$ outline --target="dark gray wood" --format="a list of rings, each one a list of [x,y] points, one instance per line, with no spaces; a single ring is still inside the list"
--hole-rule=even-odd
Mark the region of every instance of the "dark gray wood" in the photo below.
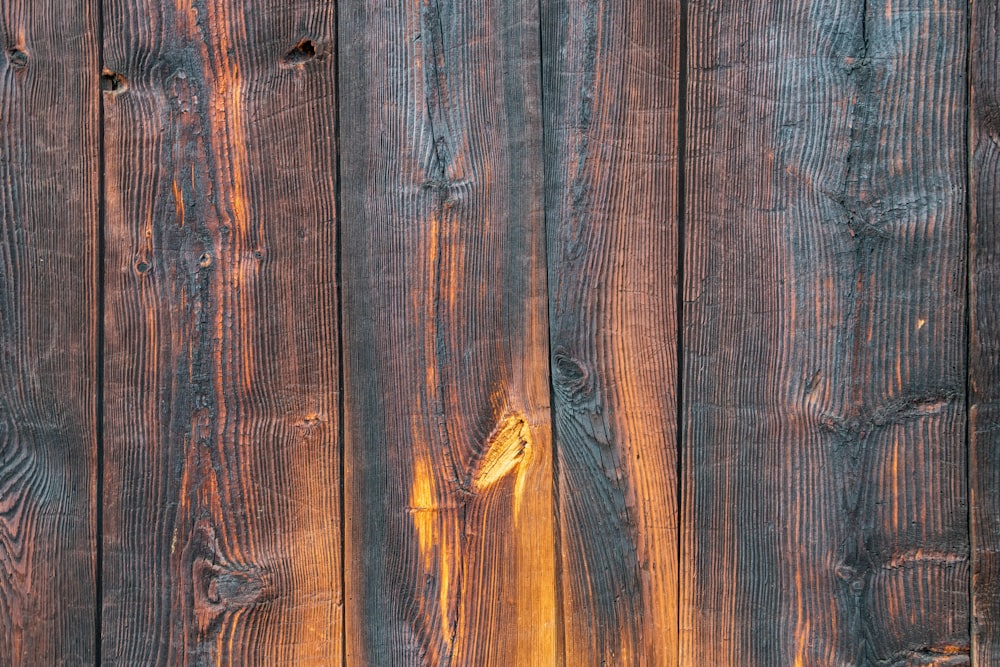
[[[969,417],[973,563],[972,584],[973,606],[973,656],[977,665],[1000,665],[1000,299],[1000,137],[1000,3],[975,1],[972,5],[970,56],[971,123],[970,132],[970,290],[970,408]]]
[[[684,325],[682,665],[956,665],[969,663],[969,551],[965,393],[967,2],[916,0],[775,1],[762,4],[691,2]]]

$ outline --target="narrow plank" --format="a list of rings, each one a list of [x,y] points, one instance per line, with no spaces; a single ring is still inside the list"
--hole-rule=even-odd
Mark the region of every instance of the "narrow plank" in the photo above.
[[[593,3],[585,0],[546,0],[542,5],[549,285],[563,601],[566,665],[677,665],[678,548],[676,428],[677,338],[677,147],[680,2],[648,0]]]
[[[950,0],[778,0],[764,4],[691,2],[686,252],[685,267],[682,634],[683,665],[969,665],[969,551],[965,396],[966,96],[967,3]]]
[[[92,664],[95,658],[95,598],[98,321],[100,101],[97,11],[94,2],[65,4],[54,0],[9,0],[0,4],[0,289],[0,485],[0,665]]]
[[[537,3],[532,0],[385,2],[352,2],[341,15],[342,174],[345,413],[345,566],[347,659],[351,665],[553,665],[558,651],[551,433],[549,412]]]
[[[970,338],[969,399],[970,473],[973,561],[972,584],[973,606],[973,657],[977,665],[1000,665],[1000,302],[996,299],[1000,291],[1000,143],[1000,6],[995,2],[975,2],[971,4],[970,65],[970,249]]]
[[[241,2],[221,0],[172,5],[149,0],[105,1],[106,221],[106,467],[104,657],[107,664],[305,665],[339,663],[342,650],[342,620],[336,266],[335,12],[329,3],[318,0]]]

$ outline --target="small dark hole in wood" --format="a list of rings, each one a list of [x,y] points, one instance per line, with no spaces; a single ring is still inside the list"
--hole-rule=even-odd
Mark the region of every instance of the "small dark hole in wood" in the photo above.
[[[314,58],[316,54],[314,43],[308,39],[304,39],[298,43],[295,47],[286,54],[283,60],[283,64],[287,66],[292,66],[304,63]]]
[[[144,274],[148,272],[150,268],[150,266],[147,262],[143,261],[139,261],[136,265],[136,269],[140,274]]]
[[[101,77],[101,89],[105,92],[116,94],[123,92],[127,87],[127,83],[125,77],[120,73],[109,70],[103,70]]]
[[[9,61],[14,68],[22,68],[26,66],[28,62],[28,57],[27,53],[19,49],[12,49],[8,54]]]

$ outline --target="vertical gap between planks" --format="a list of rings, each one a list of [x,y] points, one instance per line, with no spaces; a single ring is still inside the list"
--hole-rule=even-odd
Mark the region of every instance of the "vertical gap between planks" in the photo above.
[[[334,81],[335,115],[334,121],[335,167],[334,197],[335,201],[335,296],[337,304],[337,317],[338,429],[339,467],[340,554],[341,650],[340,663],[343,667],[347,665],[347,646],[346,561],[347,519],[345,506],[346,490],[345,464],[346,456],[345,425],[346,413],[345,404],[344,343],[344,311],[342,291],[342,229],[341,158],[341,108],[340,85],[340,2],[334,2]]]
[[[686,143],[688,67],[688,0],[679,0],[679,14],[678,31],[679,35],[677,137],[677,228],[676,319],[676,419],[677,559],[677,648],[678,664],[682,664],[681,647],[682,589],[683,548],[684,488],[683,464],[684,446],[684,360],[684,280],[686,193]]]
[[[548,191],[546,161],[546,133],[545,92],[544,47],[545,43],[543,26],[544,0],[537,1],[538,40],[539,112],[541,128],[541,160],[543,188],[542,197],[542,217],[543,259],[545,270],[545,290],[548,320],[546,324],[547,348],[546,352],[549,398],[550,435],[552,471],[552,493],[554,518],[553,529],[555,568],[556,632],[557,665],[565,666],[565,608],[563,602],[563,571],[561,541],[561,522],[559,460],[559,443],[557,435],[556,395],[552,372],[552,325],[553,319],[551,289],[552,281],[549,258],[549,223],[547,213]]]
[[[965,406],[966,426],[965,431],[967,520],[969,538],[968,623],[970,661],[973,665],[976,661],[975,620],[975,595],[974,582],[976,559],[976,538],[973,517],[973,481],[974,468],[971,430],[974,426],[971,417],[971,381],[972,367],[971,340],[973,321],[972,313],[973,303],[973,270],[972,237],[974,226],[973,189],[973,153],[974,145],[972,140],[973,126],[973,42],[974,38],[973,23],[973,2],[970,0],[967,9],[966,116],[967,125],[965,134],[966,148],[966,249],[965,340],[966,385],[965,390]]]
[[[96,287],[95,342],[96,367],[95,372],[96,395],[95,399],[95,437],[96,441],[95,476],[95,563],[94,657],[95,665],[101,665],[103,607],[103,555],[104,533],[103,511],[104,499],[104,385],[105,251],[106,201],[105,129],[104,94],[100,84],[105,63],[104,52],[104,27],[103,0],[94,0],[96,27],[97,69],[92,83],[98,91],[98,226],[96,238],[96,250],[95,283]]]

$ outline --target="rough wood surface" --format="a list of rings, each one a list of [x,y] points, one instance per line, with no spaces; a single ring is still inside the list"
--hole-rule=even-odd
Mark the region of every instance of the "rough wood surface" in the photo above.
[[[546,215],[559,510],[566,665],[668,665],[677,663],[677,609],[678,557],[676,426],[677,145],[680,3],[654,1],[593,3],[586,0],[548,0],[542,3],[546,166]]]
[[[780,0],[764,4],[691,2],[684,331],[682,665],[969,665],[969,583],[965,427],[966,2],[914,0],[820,1]]]
[[[973,565],[973,656],[978,666],[1000,665],[1000,299],[1000,125],[1000,5],[996,2],[973,2],[972,7],[970,46],[970,190],[970,379],[969,416]]]
[[[106,228],[105,493],[103,652],[105,664],[235,665],[338,664],[342,649],[336,256],[335,15],[330,2],[199,0],[186,5],[144,0],[105,1]]]
[[[99,114],[97,16],[93,2],[66,4],[52,0],[9,0],[0,5],[0,341],[0,663],[19,666],[93,663],[95,652],[96,477],[99,220]]]
[[[539,49],[537,3],[532,0],[387,2],[365,1],[346,5],[341,16],[342,174],[345,401],[346,639],[349,665],[552,665],[556,661],[558,635],[543,219]]]
[[[0,665],[121,665],[832,666],[1000,665],[1000,3],[951,0],[360,0],[338,3],[321,0],[83,0],[3,0],[0,15]]]

